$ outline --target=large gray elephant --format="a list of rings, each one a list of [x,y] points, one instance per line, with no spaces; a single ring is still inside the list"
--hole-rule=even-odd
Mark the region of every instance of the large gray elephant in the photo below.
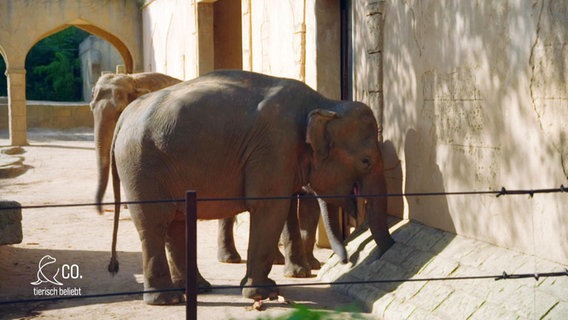
[[[119,117],[128,104],[140,96],[181,82],[183,81],[158,72],[147,72],[132,74],[105,74],[99,78],[92,91],[92,99],[90,105],[94,119],[97,164],[98,168],[98,184],[95,198],[97,203],[101,202],[108,183],[110,151],[113,133]],[[233,234],[234,217],[219,220],[218,245],[218,260],[222,262],[236,263],[242,260],[235,246]],[[312,250],[308,250],[306,254],[308,255],[309,266],[303,265],[294,258],[288,255],[285,259],[278,250],[276,263],[286,263],[285,275],[293,277],[302,277],[309,276],[311,269],[318,269],[319,263],[313,256]],[[313,249],[312,232],[305,232],[306,228],[315,229],[317,225],[313,223],[314,218],[319,214],[312,212],[313,205],[302,205],[300,225],[305,238],[306,248],[311,244]],[[101,205],[97,211],[102,212]],[[284,239],[289,238],[284,234]]]
[[[219,71],[142,96],[131,104],[119,118],[111,151],[113,182],[116,202],[120,202],[120,183],[122,183],[127,200],[139,203],[129,205],[131,216],[137,228],[142,243],[145,290],[179,287],[185,284],[184,204],[172,202],[154,203],[147,200],[170,200],[183,198],[186,190],[196,190],[201,198],[250,198],[240,200],[199,202],[198,219],[224,219],[243,211],[250,211],[250,231],[246,274],[243,280],[242,296],[257,300],[278,295],[274,281],[268,278],[282,228],[291,229],[288,247],[303,246],[293,223],[296,212],[293,200],[264,200],[258,198],[273,196],[291,196],[300,192],[303,186],[309,186],[314,194],[318,195],[323,220],[333,249],[343,261],[347,261],[346,249],[339,239],[339,220],[327,211],[327,206],[340,207],[351,213],[357,208],[353,193],[370,194],[386,192],[381,156],[378,143],[377,125],[371,109],[361,103],[326,99],[301,82],[242,71]],[[380,250],[385,252],[393,243],[386,222],[386,198],[371,197],[366,200],[368,224]],[[149,304],[171,304],[183,300],[179,293],[144,293],[144,300]],[[112,258],[108,269],[114,272],[117,264],[114,232]],[[201,288],[209,284],[198,274],[198,283]],[[120,206],[116,206],[115,217],[119,214]],[[330,195],[341,195],[346,197],[324,197]]]
[[[100,203],[105,192],[108,181],[110,164],[110,151],[114,130],[119,117],[128,104],[140,96],[181,82],[182,81],[164,74],[153,72],[145,72],[147,73],[125,74],[103,74],[97,81],[92,91],[92,99],[90,105],[94,120],[94,133],[96,149],[96,155],[98,171],[98,183],[97,192],[95,198],[96,202]],[[101,205],[97,207],[100,214],[102,211]]]

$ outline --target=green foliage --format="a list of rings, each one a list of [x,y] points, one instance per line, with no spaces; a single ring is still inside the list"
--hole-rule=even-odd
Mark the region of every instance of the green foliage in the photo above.
[[[71,27],[44,39],[37,43],[29,52],[26,61],[26,99],[33,100],[72,101],[82,100],[82,89],[81,66],[79,55],[79,45],[88,35],[88,33],[77,28]]]
[[[6,66],[5,62],[2,56],[0,54],[0,96],[7,96],[7,77],[5,76]]]
[[[356,312],[353,308],[349,307],[345,309],[340,309],[333,311],[312,310],[305,306],[301,305],[296,305],[295,310],[291,313],[279,316],[274,318],[268,317],[259,317],[258,320],[316,320],[349,319],[365,319],[361,314]]]

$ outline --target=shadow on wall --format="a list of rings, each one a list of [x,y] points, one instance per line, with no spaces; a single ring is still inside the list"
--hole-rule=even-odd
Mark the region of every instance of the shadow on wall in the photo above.
[[[428,148],[427,146],[437,140],[425,141],[429,137],[418,134],[413,128],[407,132],[405,141],[406,169],[406,176],[405,193],[442,193],[446,192],[444,185],[444,177],[436,161],[436,147]],[[454,222],[450,213],[447,196],[437,196],[407,196],[409,216],[414,220],[422,222],[428,221],[429,223],[449,232],[456,233]]]
[[[384,136],[391,140],[405,166],[405,192],[489,190],[498,190],[503,186],[513,188],[548,188],[565,183],[568,175],[568,129],[566,44],[568,40],[568,2],[560,0],[539,0],[531,3],[510,1],[491,2],[483,1],[385,2],[384,67]],[[527,206],[524,199],[510,197],[497,199],[491,196],[458,196],[409,199],[409,217],[446,230],[527,252],[531,252],[532,240],[526,234],[532,227],[536,232],[534,238],[545,247],[538,255],[566,261],[567,249],[558,247],[552,239],[564,239],[567,233],[566,204],[559,195],[535,200]]]
[[[385,176],[388,194],[402,194],[403,182],[403,174],[401,165],[401,161],[396,153],[396,149],[392,141],[388,140],[382,143],[381,148]],[[387,209],[389,215],[404,219],[404,200],[402,196],[389,196],[387,200]]]

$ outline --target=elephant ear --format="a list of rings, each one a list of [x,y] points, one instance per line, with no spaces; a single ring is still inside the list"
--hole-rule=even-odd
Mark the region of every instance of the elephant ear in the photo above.
[[[151,92],[149,89],[145,88],[141,88],[137,87],[130,93],[128,98],[129,102],[131,102],[141,96]]]
[[[311,145],[315,155],[314,156],[316,163],[325,159],[328,157],[330,148],[332,143],[326,129],[327,125],[331,120],[339,118],[339,116],[336,112],[320,109],[311,111],[308,117],[308,121],[306,137],[306,142]]]

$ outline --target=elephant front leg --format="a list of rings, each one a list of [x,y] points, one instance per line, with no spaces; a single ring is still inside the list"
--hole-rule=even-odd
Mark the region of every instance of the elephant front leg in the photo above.
[[[220,219],[218,223],[218,248],[217,257],[219,262],[230,263],[241,263],[241,257],[235,247],[233,228],[234,228],[235,217],[231,217],[233,218]]]
[[[292,202],[287,219],[282,232],[281,239],[284,245],[285,257],[284,275],[287,277],[292,277],[303,278],[311,276],[311,268],[306,257],[305,247],[300,234],[300,225],[298,219],[298,202],[296,198]]]
[[[257,300],[262,300],[267,298],[276,299],[279,292],[274,281],[268,278],[274,259],[275,251],[287,214],[290,205],[289,201],[274,201],[270,203],[260,201],[261,205],[254,205],[255,209],[251,210],[250,223],[249,240],[247,260],[247,270],[246,275],[240,285],[249,286],[242,289],[242,295],[246,298]]]
[[[298,216],[300,228],[300,233],[307,261],[312,270],[318,270],[321,268],[321,264],[315,257],[313,253],[316,239],[316,235],[320,214],[320,210],[319,205],[316,199],[309,197],[305,198],[301,198],[300,203]],[[337,214],[331,212],[329,214]]]

